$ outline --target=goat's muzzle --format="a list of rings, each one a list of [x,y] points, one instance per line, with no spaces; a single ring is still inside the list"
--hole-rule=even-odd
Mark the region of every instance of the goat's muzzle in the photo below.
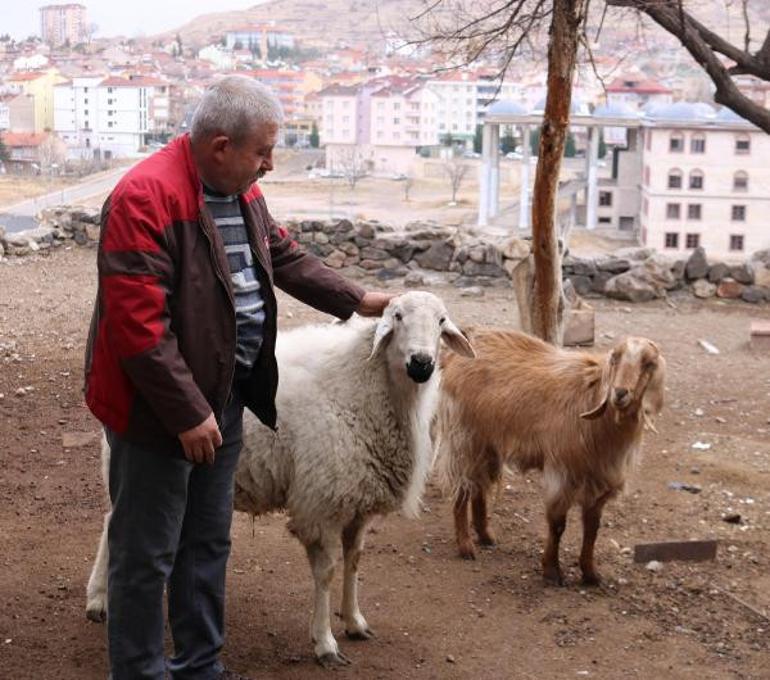
[[[412,354],[407,365],[407,374],[412,380],[418,383],[423,383],[430,379],[435,367],[434,359],[427,354],[423,353]]]
[[[631,404],[632,400],[632,396],[628,389],[621,387],[617,387],[613,389],[612,398],[612,402],[615,407],[621,410],[628,408]]]

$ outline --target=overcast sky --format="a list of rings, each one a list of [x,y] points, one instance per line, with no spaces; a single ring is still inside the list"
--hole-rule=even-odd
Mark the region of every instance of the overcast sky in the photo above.
[[[267,0],[83,0],[79,3],[85,5],[88,13],[88,21],[98,25],[96,36],[101,37],[123,35],[130,37],[142,34],[149,35],[175,28],[201,14],[249,8]],[[39,7],[49,4],[67,4],[53,0],[0,0],[3,7],[0,13],[0,34],[9,33],[12,37],[20,39],[32,34],[39,35],[40,31]]]

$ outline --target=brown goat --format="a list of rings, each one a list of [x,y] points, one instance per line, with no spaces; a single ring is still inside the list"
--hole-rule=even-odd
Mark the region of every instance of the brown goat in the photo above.
[[[487,497],[492,486],[499,483],[505,465],[515,466],[521,471],[541,469],[549,533],[542,562],[545,581],[563,584],[558,552],[568,510],[574,503],[582,506],[583,540],[580,562],[584,584],[600,583],[594,564],[594,546],[604,504],[623,489],[628,472],[640,447],[644,425],[652,426],[648,416],[659,413],[663,404],[665,362],[655,342],[630,336],[603,355],[566,351],[516,331],[470,329],[467,334],[478,355],[473,360],[447,354],[443,361],[442,387],[437,415],[437,461],[442,482],[454,495],[454,518],[457,543],[462,558],[476,557],[469,531],[468,506],[470,501],[474,525],[480,544],[495,544],[487,512]]]

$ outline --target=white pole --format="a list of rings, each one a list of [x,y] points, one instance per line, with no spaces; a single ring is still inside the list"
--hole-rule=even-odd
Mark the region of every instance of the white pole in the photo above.
[[[530,126],[525,124],[522,128],[521,162],[520,175],[520,203],[519,226],[519,230],[528,230],[530,226],[529,187],[530,165],[530,151],[531,145]]]
[[[491,142],[490,155],[491,159],[490,168],[488,197],[489,201],[489,217],[496,217],[499,212],[499,175],[500,151],[499,147],[500,139],[500,127],[499,123],[491,124]]]
[[[490,125],[485,123],[483,126],[482,139],[482,160],[480,168],[479,187],[479,201],[478,226],[487,226],[489,214],[489,200],[491,153],[491,129]]]
[[[597,222],[598,192],[597,174],[598,168],[599,130],[594,126],[589,126],[589,147],[587,150],[587,170],[586,215],[586,228],[592,230],[596,228]]]

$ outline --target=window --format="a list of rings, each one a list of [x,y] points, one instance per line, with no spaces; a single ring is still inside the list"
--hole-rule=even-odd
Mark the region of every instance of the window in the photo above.
[[[733,221],[745,221],[746,217],[746,205],[732,205],[731,217]]]
[[[690,145],[690,149],[691,153],[704,153],[706,143],[705,136],[701,134],[694,134],[691,139]]]
[[[665,248],[672,249],[678,248],[679,240],[679,234],[675,232],[665,232],[665,240],[664,242]]]
[[[606,191],[599,191],[599,205],[602,206],[608,206],[606,207],[612,206],[612,192]]]
[[[700,220],[702,213],[702,208],[701,204],[688,204],[688,211],[687,218],[691,220]]]
[[[400,124],[400,118],[394,118],[393,120],[393,124],[396,125]]]
[[[649,202],[647,198],[643,198],[643,213],[646,217],[647,216],[649,211]]]
[[[694,249],[699,247],[700,243],[700,234],[696,233],[686,233],[686,249]]]
[[[692,190],[702,190],[704,185],[704,176],[702,171],[698,170],[692,170],[689,176],[689,188]]]
[[[680,133],[672,133],[670,137],[669,144],[669,151],[675,153],[682,152],[684,149],[684,136]]]
[[[738,135],[735,139],[735,154],[750,154],[750,139],[748,135]]]
[[[682,189],[682,173],[679,169],[674,169],[669,172],[668,179],[668,189]]]
[[[84,93],[88,93],[88,87],[84,87],[84,89],[83,87]]]
[[[744,251],[744,235],[730,235],[729,248],[732,251]]]
[[[400,108],[400,103],[398,102],[394,102],[393,105],[393,109],[395,110],[399,110]]]
[[[113,92],[113,88],[109,86],[107,90],[108,94],[112,94]],[[87,88],[84,90],[87,91]]]
[[[681,205],[678,203],[668,203],[666,206],[666,217],[669,219],[680,219],[681,213]]]
[[[733,191],[748,191],[748,174],[743,171],[739,171],[734,174],[733,183]]]
[[[113,121],[108,121],[108,126],[109,128],[113,127]]]
[[[603,224],[611,224],[612,220],[612,218],[608,216],[604,216],[606,217],[599,217],[598,219],[598,223]]]
[[[84,98],[84,103],[86,106],[89,102],[88,98]]]
[[[644,185],[649,185],[650,181],[650,173],[649,166],[645,166],[644,169]]]

